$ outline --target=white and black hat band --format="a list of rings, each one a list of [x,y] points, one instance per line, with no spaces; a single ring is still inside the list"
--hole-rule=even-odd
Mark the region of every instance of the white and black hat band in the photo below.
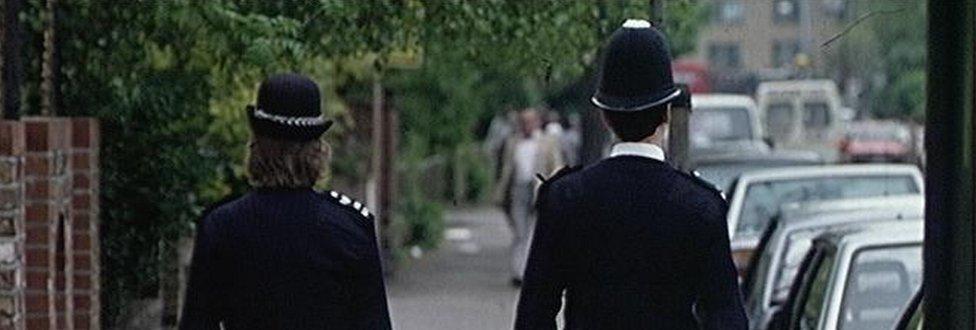
[[[254,108],[253,113],[255,118],[266,120],[280,124],[291,126],[302,127],[316,126],[325,125],[328,120],[322,115],[314,117],[293,117],[277,115],[268,113],[258,108]]]

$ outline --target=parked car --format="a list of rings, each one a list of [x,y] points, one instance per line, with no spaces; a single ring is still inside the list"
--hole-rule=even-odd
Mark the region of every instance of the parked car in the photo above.
[[[898,330],[922,330],[924,325],[924,308],[923,295],[921,290],[918,291],[902,312],[898,322],[893,329]]]
[[[796,211],[781,214],[779,220],[770,224],[756,249],[742,285],[752,329],[765,329],[771,319],[772,315],[785,301],[803,257],[809,251],[813,238],[826,232],[847,229],[858,226],[866,226],[878,222],[905,219],[920,221],[924,212],[923,197],[919,195],[906,197],[890,197],[805,203],[794,206],[796,210],[806,210],[806,212]],[[862,209],[841,211],[850,207],[863,207]]]
[[[914,161],[912,134],[908,126],[896,122],[884,121],[862,121],[851,123],[839,144],[839,150],[842,162],[901,162],[908,163]]]
[[[773,150],[765,141],[759,140],[738,140],[734,141],[727,141],[720,143],[714,143],[707,145],[703,145],[693,146],[689,153],[691,159],[704,157],[708,157],[719,154],[724,155],[734,154],[749,155],[759,155],[768,154]]]
[[[815,239],[811,250],[806,256],[792,288],[785,307],[774,315],[771,329],[891,329],[898,320],[899,313],[919,289],[922,281],[922,249],[925,223],[920,219],[916,221],[899,221],[826,234]]]
[[[813,216],[825,216],[837,214],[846,214],[854,211],[869,210],[880,210],[889,211],[894,215],[903,216],[915,214],[920,217],[924,209],[924,195],[918,194],[883,196],[860,198],[806,201],[789,203],[781,205],[779,213],[767,227],[767,231],[776,224],[806,219]]]
[[[756,96],[761,120],[764,128],[776,147],[783,147],[817,151],[829,162],[837,160],[836,144],[839,139],[846,121],[851,111],[843,107],[836,84],[830,80],[790,80],[765,82],[758,85]]]
[[[752,98],[746,95],[726,94],[697,94],[692,96],[692,110],[689,120],[689,136],[692,149],[707,149],[720,148],[728,143],[761,142],[764,136],[760,122],[756,105]]]
[[[794,166],[810,166],[823,164],[823,160],[818,154],[807,151],[781,150],[775,150],[767,152],[750,152],[736,151],[720,153],[709,153],[695,156],[691,161],[691,168],[707,181],[713,184],[722,191],[728,191],[732,182],[743,173],[763,169]]]
[[[745,269],[758,242],[763,231],[778,213],[783,204],[808,201],[850,199],[885,196],[918,195],[923,193],[923,180],[918,168],[909,165],[873,164],[871,165],[839,165],[769,169],[742,174],[734,183],[729,195],[728,227],[732,245],[733,258],[740,272]]]

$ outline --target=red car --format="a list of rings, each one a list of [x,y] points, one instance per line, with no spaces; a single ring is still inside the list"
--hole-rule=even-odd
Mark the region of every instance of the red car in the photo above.
[[[897,123],[889,122],[857,122],[851,124],[839,145],[840,152],[842,160],[846,162],[912,162],[913,148],[910,130],[905,126]]]

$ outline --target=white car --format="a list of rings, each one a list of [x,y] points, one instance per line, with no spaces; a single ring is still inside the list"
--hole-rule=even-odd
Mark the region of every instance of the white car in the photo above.
[[[925,222],[919,219],[914,221],[902,221],[885,223],[850,231],[827,234],[816,239],[813,247],[805,258],[784,310],[775,314],[773,323],[777,325],[788,323],[790,329],[891,329],[898,321],[900,313],[920,288],[922,280],[922,250]]]
[[[869,225],[877,222],[897,220],[920,221],[924,211],[924,196],[889,197],[792,204],[791,211],[781,211],[780,219],[770,225],[758,246],[742,286],[745,296],[747,313],[750,317],[750,329],[766,329],[774,312],[784,304],[802,259],[810,249],[813,239],[823,233]]]
[[[806,167],[794,167],[762,170],[743,174],[733,184],[732,189],[728,194],[730,207],[727,217],[733,257],[739,270],[744,270],[762,233],[779,212],[781,206],[790,203],[824,200],[834,200],[907,195],[922,195],[924,182],[920,171],[914,165],[872,164],[870,165],[837,165]]]

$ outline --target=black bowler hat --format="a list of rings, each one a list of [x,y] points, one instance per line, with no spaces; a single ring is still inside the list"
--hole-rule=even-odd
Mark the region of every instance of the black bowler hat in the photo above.
[[[629,19],[612,35],[604,51],[601,73],[596,92],[591,101],[597,108],[613,111],[630,112],[639,111],[667,103],[679,96],[681,92],[673,82],[670,51],[664,35],[645,20]]]
[[[269,77],[261,83],[258,91],[257,104],[248,106],[247,111],[252,129],[256,135],[295,141],[309,141],[319,138],[334,123],[330,120],[325,119],[321,111],[321,99],[318,85],[309,78],[296,74],[280,74]]]

